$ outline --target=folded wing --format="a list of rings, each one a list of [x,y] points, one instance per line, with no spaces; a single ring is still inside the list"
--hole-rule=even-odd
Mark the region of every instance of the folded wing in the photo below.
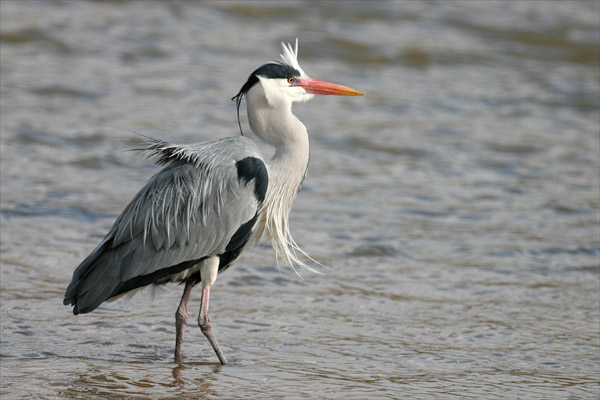
[[[200,279],[198,268],[203,259],[213,256],[220,256],[219,271],[225,269],[237,258],[253,231],[267,187],[268,180],[266,167],[255,144],[247,138],[235,137],[188,146],[171,145],[153,140],[146,150],[158,158],[158,163],[167,165],[152,178],[133,199],[118,218],[104,239],[74,272],[72,281],[66,291],[64,303],[74,305],[74,314],[90,312],[106,300],[149,284],[160,284],[174,280]]]

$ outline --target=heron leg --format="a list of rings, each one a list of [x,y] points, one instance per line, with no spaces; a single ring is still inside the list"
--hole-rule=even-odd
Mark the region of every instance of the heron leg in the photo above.
[[[188,321],[187,305],[190,297],[191,291],[194,285],[192,282],[186,282],[184,290],[180,303],[176,312],[176,337],[175,356],[175,360],[178,361],[181,359],[181,349],[183,341],[183,337],[184,331]]]
[[[212,325],[210,322],[208,312],[209,308],[210,286],[206,285],[208,286],[203,287],[202,290],[200,310],[198,317],[198,324],[202,332],[208,340],[213,348],[222,365],[227,364],[227,361],[221,350],[217,340],[213,333],[212,329]]]

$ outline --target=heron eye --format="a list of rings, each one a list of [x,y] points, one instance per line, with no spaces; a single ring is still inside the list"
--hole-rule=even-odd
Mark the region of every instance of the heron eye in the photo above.
[[[295,82],[295,78],[291,77],[287,79],[287,81],[289,84],[293,84]]]

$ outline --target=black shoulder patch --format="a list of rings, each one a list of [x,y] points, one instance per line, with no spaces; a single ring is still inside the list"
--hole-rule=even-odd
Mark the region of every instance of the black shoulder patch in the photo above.
[[[254,179],[254,192],[257,199],[261,204],[264,201],[268,185],[268,175],[266,167],[263,161],[254,157],[247,157],[236,162],[238,178],[246,183]]]

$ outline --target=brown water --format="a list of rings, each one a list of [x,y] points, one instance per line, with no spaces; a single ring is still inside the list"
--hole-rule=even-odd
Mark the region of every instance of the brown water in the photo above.
[[[596,1],[340,2],[309,1],[250,3],[242,2],[2,1],[0,26],[1,140],[1,399],[44,398],[278,399],[282,398],[507,399],[596,399],[600,397],[600,3]],[[174,315],[182,288],[175,285],[104,305],[91,314],[74,317],[61,300],[74,268],[98,243],[121,210],[158,167],[127,150],[138,144],[134,131],[181,143],[239,134],[232,97],[255,67],[279,56],[279,41],[291,41],[300,38],[300,63],[309,75],[355,87],[368,93],[364,98],[321,97],[293,108],[311,131],[311,166],[292,215],[292,232],[304,249],[330,267],[321,275],[305,274],[302,280],[287,268],[277,269],[271,249],[260,245],[219,278],[212,293],[211,316],[229,365],[222,367],[196,326],[188,326],[182,364],[173,363]],[[197,289],[190,300],[194,318],[200,300]]]

